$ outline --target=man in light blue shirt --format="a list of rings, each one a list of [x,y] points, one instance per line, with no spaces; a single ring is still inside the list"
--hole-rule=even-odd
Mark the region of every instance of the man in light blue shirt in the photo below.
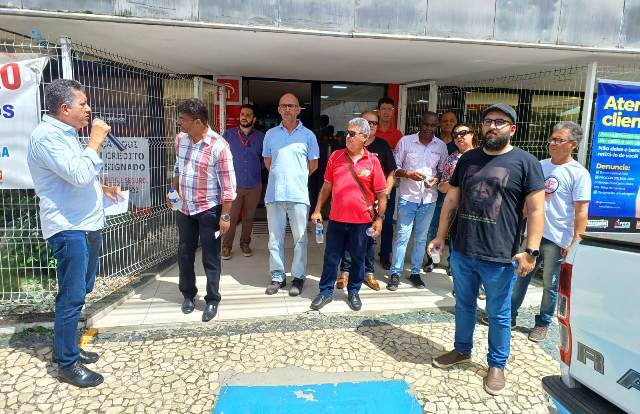
[[[103,376],[83,366],[97,361],[98,354],[81,350],[75,337],[81,310],[85,302],[85,297],[93,288],[102,241],[100,230],[104,225],[103,194],[114,200],[119,195],[120,188],[102,186],[97,178],[104,164],[98,154],[110,127],[102,120],[94,120],[86,147],[80,146],[77,131],[88,125],[91,113],[84,90],[78,82],[71,80],[57,79],[45,88],[45,100],[48,112],[32,133],[29,144],[27,159],[39,201],[41,224],[43,236],[52,248],[56,261],[56,271],[58,287],[55,309],[54,340],[54,359],[58,364],[58,376],[60,380],[81,387],[96,386],[103,382]]]
[[[263,144],[263,154],[265,166],[269,171],[268,183],[265,198],[269,231],[269,241],[271,281],[266,290],[266,294],[271,295],[277,293],[280,288],[286,285],[284,265],[284,243],[286,223],[288,217],[294,241],[294,254],[291,271],[293,278],[292,286],[288,293],[292,296],[301,294],[306,274],[307,250],[307,239],[306,228],[309,205],[308,178],[318,167],[319,149],[315,135],[296,118],[301,111],[298,99],[295,95],[288,93],[280,97],[278,111],[282,118],[281,124],[267,131]]]

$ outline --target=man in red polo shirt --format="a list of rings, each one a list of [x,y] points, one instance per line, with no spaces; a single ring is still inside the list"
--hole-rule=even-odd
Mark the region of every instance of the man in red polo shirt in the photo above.
[[[395,104],[394,100],[388,97],[383,97],[378,102],[379,125],[376,134],[376,136],[386,141],[390,145],[393,150],[398,142],[404,135],[402,132],[393,126],[394,122],[393,122],[395,114]]]
[[[364,279],[364,263],[367,246],[367,229],[373,227],[373,237],[377,237],[380,233],[387,201],[386,191],[386,178],[378,158],[364,147],[370,133],[370,127],[368,121],[362,118],[354,118],[347,125],[346,148],[332,153],[327,164],[322,188],[319,195],[315,210],[311,216],[312,223],[322,222],[321,209],[326,200],[332,195],[332,203],[326,235],[323,269],[319,286],[320,291],[309,307],[314,310],[319,310],[332,300],[338,267],[344,251],[348,251],[351,257],[351,267],[347,286],[349,306],[354,310],[360,310],[362,305],[359,296],[359,291]],[[375,198],[378,202],[378,215],[372,225],[372,212]]]

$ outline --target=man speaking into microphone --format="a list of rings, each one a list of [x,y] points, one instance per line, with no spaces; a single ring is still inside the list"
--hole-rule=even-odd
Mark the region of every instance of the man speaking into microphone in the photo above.
[[[58,379],[80,387],[93,387],[103,382],[103,376],[84,366],[98,360],[98,354],[82,350],[78,345],[76,334],[81,310],[85,302],[85,296],[92,291],[98,267],[102,240],[100,230],[105,226],[105,216],[103,208],[103,194],[115,201],[120,193],[120,188],[103,186],[98,179],[104,165],[99,155],[103,142],[111,128],[103,121],[95,119],[86,146],[80,145],[77,132],[89,124],[91,109],[82,85],[74,80],[59,79],[54,81],[45,88],[45,101],[48,113],[31,134],[27,158],[39,202],[42,234],[53,250],[56,261],[56,273],[58,286],[55,307],[53,358],[58,364]]]

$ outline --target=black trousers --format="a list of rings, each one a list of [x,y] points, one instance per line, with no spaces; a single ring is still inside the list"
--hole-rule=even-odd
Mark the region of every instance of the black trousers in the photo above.
[[[202,246],[202,261],[207,280],[207,293],[204,301],[216,303],[220,302],[219,286],[221,269],[221,237],[215,238],[215,232],[219,230],[219,222],[221,210],[221,206],[216,206],[206,211],[190,216],[177,211],[177,221],[179,236],[179,254],[178,258],[179,274],[179,290],[185,298],[194,298],[197,293],[196,280],[194,268],[195,254],[199,238]]]

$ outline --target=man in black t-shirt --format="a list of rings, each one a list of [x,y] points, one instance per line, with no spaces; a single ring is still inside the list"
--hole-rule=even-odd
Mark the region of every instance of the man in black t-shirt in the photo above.
[[[386,141],[375,136],[378,124],[378,117],[376,113],[371,111],[363,112],[361,116],[368,121],[371,129],[369,138],[365,143],[367,150],[378,157],[387,181],[386,193],[388,197],[393,188],[394,182],[394,173],[397,168],[394,156],[390,146]],[[380,286],[374,275],[375,269],[375,252],[376,240],[368,236],[367,253],[365,260],[365,273],[364,284],[375,291],[380,290]],[[336,285],[336,289],[343,289],[347,282],[349,273],[351,266],[351,261],[348,252],[344,251],[340,268],[340,273],[337,278]],[[393,215],[393,211],[389,211],[387,214]]]
[[[482,131],[484,139],[481,147],[466,152],[459,161],[452,177],[440,218],[438,234],[428,247],[429,253],[436,249],[442,249],[447,231],[457,216],[455,227],[451,229],[454,239],[451,261],[456,298],[455,312],[456,326],[454,349],[434,359],[433,366],[444,368],[470,360],[476,316],[478,288],[481,282],[486,293],[486,309],[489,321],[489,351],[487,355],[489,370],[484,382],[484,388],[489,394],[498,395],[503,391],[506,384],[504,371],[510,350],[511,328],[515,325],[511,318],[511,294],[516,275],[524,277],[534,268],[542,235],[544,216],[543,210],[545,182],[540,164],[534,156],[511,145],[510,141],[516,130],[517,115],[514,109],[505,104],[496,104],[483,111]],[[528,232],[525,252],[518,253],[524,218],[523,210],[527,212]]]

